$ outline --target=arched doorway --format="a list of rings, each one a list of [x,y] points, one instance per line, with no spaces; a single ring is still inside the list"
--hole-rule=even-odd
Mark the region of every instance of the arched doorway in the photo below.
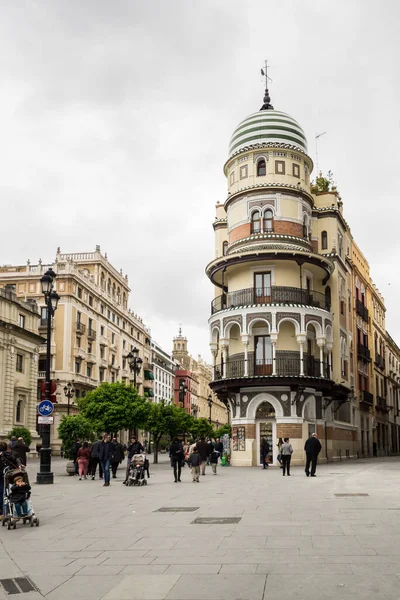
[[[261,464],[261,443],[266,439],[269,445],[270,450],[268,458],[268,462],[272,465],[276,463],[277,457],[276,434],[276,417],[275,410],[271,403],[267,401],[263,401],[257,408],[255,417],[256,421],[257,449],[258,447],[258,464]]]

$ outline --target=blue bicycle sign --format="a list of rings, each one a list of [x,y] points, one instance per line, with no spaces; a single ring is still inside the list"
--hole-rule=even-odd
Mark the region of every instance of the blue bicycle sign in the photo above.
[[[48,400],[44,400],[39,403],[38,408],[38,414],[44,416],[48,416],[52,414],[54,410],[54,406],[52,402]]]

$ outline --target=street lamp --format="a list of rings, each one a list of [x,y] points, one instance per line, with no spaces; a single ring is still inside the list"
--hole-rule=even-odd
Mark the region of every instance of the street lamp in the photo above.
[[[143,361],[139,356],[139,350],[135,347],[130,351],[126,357],[127,360],[130,367],[131,374],[132,372],[134,376],[134,386],[136,389],[136,378],[140,371]]]
[[[186,381],[184,378],[180,378],[179,383],[179,401],[182,408],[184,408],[184,403],[186,394],[188,390],[187,386],[186,385]]]
[[[51,382],[50,378],[51,362],[51,320],[55,313],[60,297],[54,290],[54,280],[57,274],[50,268],[43,276],[40,280],[47,310],[47,329],[46,352],[45,387],[45,400],[51,401]],[[44,424],[41,429],[42,445],[40,452],[40,470],[37,474],[37,484],[52,484],[54,481],[54,477],[51,471],[51,458],[50,435],[50,424]]]
[[[212,396],[211,393],[208,397],[208,400],[207,400],[209,408],[209,419],[210,425],[212,422],[212,407],[213,403]]]
[[[70,402],[73,397],[75,393],[75,391],[71,382],[67,382],[69,383],[65,386],[64,387],[64,393],[68,400],[67,415],[71,414],[70,413]]]

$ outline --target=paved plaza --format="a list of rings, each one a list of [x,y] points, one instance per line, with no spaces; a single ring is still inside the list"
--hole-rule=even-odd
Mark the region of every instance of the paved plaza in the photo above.
[[[29,577],[39,591],[10,595],[1,590],[0,598],[67,600],[268,600],[279,598],[302,600],[349,599],[399,600],[400,591],[400,458],[344,462],[320,466],[317,478],[306,478],[301,468],[294,468],[292,477],[282,477],[280,469],[220,468],[217,477],[208,472],[199,483],[192,483],[188,468],[183,469],[182,483],[174,483],[171,471],[164,457],[162,463],[153,467],[148,487],[128,488],[122,485],[122,469],[109,488],[104,488],[101,481],[80,481],[64,474],[65,461],[56,458],[53,463],[56,478],[53,486],[33,486],[34,505],[40,520],[40,528],[19,525],[16,531],[0,528],[2,551],[0,559],[0,579]],[[239,522],[226,524],[192,523],[196,518],[238,517]],[[196,509],[192,511],[159,512],[162,507]],[[33,482],[38,463],[32,460],[28,471]]]

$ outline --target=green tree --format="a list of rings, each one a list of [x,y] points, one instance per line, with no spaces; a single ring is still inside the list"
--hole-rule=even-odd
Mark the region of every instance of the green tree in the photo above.
[[[230,437],[232,434],[232,429],[231,425],[227,424],[224,424],[216,430],[215,429],[214,436],[213,434],[214,439],[218,437],[221,438],[223,435],[228,434]]]
[[[8,437],[10,440],[13,436],[17,437],[15,438],[22,437],[24,441],[27,446],[31,446],[30,445],[32,441],[32,437],[30,432],[27,428],[20,426],[21,427],[16,426],[9,432]]]
[[[212,424],[205,418],[200,418],[196,419],[194,418],[190,428],[190,432],[194,438],[208,437],[212,438],[214,435],[214,430]]]
[[[58,427],[58,434],[63,444],[64,456],[69,459],[72,459],[71,450],[74,443],[77,438],[84,440],[92,440],[94,437],[94,429],[92,423],[79,413],[78,415],[72,416],[63,416]]]
[[[90,421],[97,432],[109,432],[114,434],[121,430],[141,428],[145,422],[150,404],[145,399],[140,396],[135,388],[122,382],[104,383],[84,397],[77,400],[78,406],[82,415]]]
[[[186,434],[190,429],[193,419],[185,410],[172,403],[167,404],[164,399],[159,403],[152,403],[148,405],[148,413],[143,428],[151,434],[153,438],[153,443],[154,463],[158,463],[158,454],[160,441],[163,435],[168,435],[171,439],[179,434]]]

